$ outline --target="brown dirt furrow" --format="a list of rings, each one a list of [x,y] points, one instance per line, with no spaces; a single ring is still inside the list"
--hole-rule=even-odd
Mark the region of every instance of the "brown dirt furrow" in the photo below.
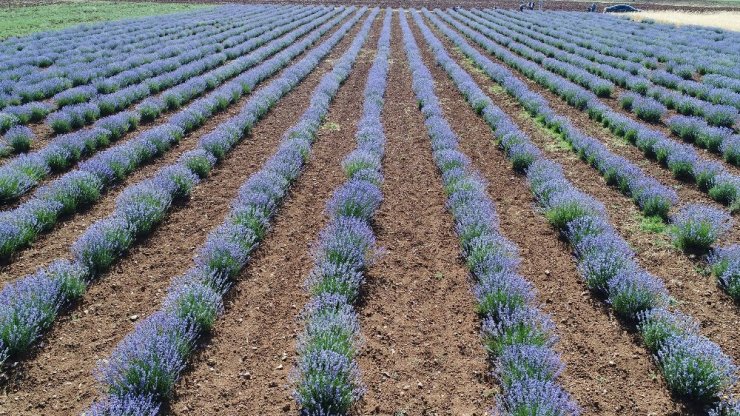
[[[108,189],[104,196],[90,208],[60,221],[53,230],[42,235],[29,247],[15,254],[11,263],[0,266],[0,286],[19,277],[33,272],[39,267],[47,264],[57,258],[69,256],[69,248],[89,225],[113,211],[117,196],[128,186],[151,176],[161,168],[175,162],[185,152],[195,148],[200,137],[210,132],[227,119],[239,113],[242,107],[253,95],[249,94],[243,97],[224,111],[214,116],[201,127],[183,138],[180,143],[152,163],[142,166],[123,181]],[[258,89],[263,87],[274,79],[279,77],[282,71],[261,82]],[[321,38],[319,42],[323,41],[341,25],[341,23],[330,32]],[[305,54],[300,54],[286,68],[292,64],[299,61]]]
[[[179,382],[171,407],[171,414],[262,414],[266,415],[293,414],[295,407],[290,376],[295,364],[295,336],[302,328],[296,317],[309,298],[303,289],[303,283],[313,264],[310,248],[328,219],[324,211],[325,204],[333,192],[345,179],[341,169],[341,161],[355,146],[354,133],[362,111],[362,101],[357,99],[358,91],[362,91],[373,58],[382,20],[381,15],[376,21],[351,74],[336,96],[312,150],[310,161],[276,217],[271,231],[246,268],[236,279],[236,284],[227,297],[225,304],[226,312],[218,321],[210,339],[192,363],[191,368]],[[278,138],[280,130],[271,132]]]
[[[230,201],[235,198],[242,183],[252,174],[258,170],[277,148],[282,132],[297,121],[297,112],[307,107],[310,95],[322,76],[346,48],[359,27],[359,23],[327,58],[300,84],[280,101],[272,111],[255,126],[251,135],[235,148],[225,160],[214,169],[210,177],[198,186],[187,204],[173,209],[162,224],[150,236],[130,250],[126,257],[95,285],[91,286],[82,301],[71,312],[61,316],[47,335],[42,346],[35,349],[34,356],[18,365],[13,371],[0,400],[0,414],[27,415],[50,415],[80,413],[99,393],[99,387],[92,374],[99,360],[107,358],[115,345],[135,327],[135,320],[143,319],[157,309],[172,278],[181,274],[190,266],[195,249],[203,243],[209,231],[221,223],[228,211]]]
[[[606,207],[612,223],[637,253],[640,264],[646,269],[663,280],[672,296],[678,301],[678,308],[696,317],[702,324],[702,332],[720,345],[724,351],[737,360],[740,356],[740,351],[736,345],[734,331],[740,321],[740,311],[730,298],[716,286],[713,278],[702,272],[702,262],[685,255],[673,247],[668,236],[651,232],[640,225],[643,219],[636,205],[617,190],[606,185],[597,172],[577,158],[570,150],[557,146],[554,138],[542,127],[531,119],[517,103],[504,92],[494,87],[494,83],[483,74],[473,71],[473,75],[484,87],[495,101],[518,121],[521,127],[530,126],[524,129],[540,148],[547,151],[548,156],[564,166],[566,175],[576,186],[600,200]],[[738,231],[733,229],[726,241],[738,241],[733,235]],[[462,59],[462,55],[458,53],[457,57]]]
[[[560,340],[556,347],[566,365],[561,381],[587,414],[614,415],[685,414],[683,409],[673,401],[662,379],[651,376],[659,371],[650,358],[650,352],[640,346],[634,335],[627,333],[599,300],[592,298],[583,284],[568,246],[550,226],[545,218],[536,212],[535,202],[522,175],[516,175],[503,154],[496,148],[490,128],[469,106],[442,68],[435,65],[433,56],[424,44],[424,57],[434,76],[445,112],[459,136],[462,150],[469,156],[488,182],[489,193],[497,204],[503,234],[519,246],[522,263],[520,271],[538,290],[542,309],[551,315],[556,325]],[[519,127],[539,144],[548,139],[529,122],[518,117],[521,111],[507,96],[491,94],[489,88],[493,84],[480,72],[470,71],[477,82],[502,109],[510,114]],[[597,174],[581,169],[582,175],[590,180],[601,181]],[[451,52],[451,43],[436,33]]]
[[[394,16],[390,70],[383,119],[387,140],[386,153],[383,165],[385,180],[383,185],[384,201],[375,218],[376,241],[387,251],[369,268],[364,301],[360,307],[361,327],[367,343],[359,362],[368,391],[359,414],[458,415],[482,415],[492,402],[486,397],[491,387],[486,378],[487,371],[486,354],[479,336],[479,322],[474,311],[474,298],[470,290],[466,270],[462,263],[451,217],[446,211],[440,176],[432,159],[430,143],[411,85],[411,77],[397,16]]]

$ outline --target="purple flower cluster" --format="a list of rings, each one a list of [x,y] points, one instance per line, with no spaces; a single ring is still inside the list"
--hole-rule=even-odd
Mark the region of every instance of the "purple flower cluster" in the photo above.
[[[28,127],[22,126],[13,126],[5,134],[0,145],[0,149],[9,149],[16,153],[27,152],[30,148],[32,143],[35,139],[33,132]]]
[[[672,219],[672,228],[671,232],[674,243],[677,247],[685,251],[692,252],[705,252],[726,232],[730,229],[733,222],[732,217],[723,211],[701,204],[691,204],[681,209]]]
[[[717,278],[720,285],[734,300],[740,302],[740,245],[736,244],[723,248],[718,248],[713,250],[709,258],[709,262],[712,268],[712,271]]]
[[[497,399],[499,412],[503,414],[529,413],[544,406],[551,415],[577,415],[581,411],[556,380],[563,367],[552,347],[556,340],[552,320],[534,305],[534,288],[517,273],[519,258],[516,246],[500,234],[495,206],[487,194],[485,183],[471,167],[468,159],[459,149],[457,137],[447,122],[434,91],[432,76],[423,60],[404,13],[401,17],[404,44],[414,80],[413,88],[425,119],[425,124],[432,143],[435,162],[442,174],[448,209],[454,217],[456,229],[467,265],[476,282],[474,292],[478,301],[478,311],[482,318],[482,336],[495,368],[495,374],[501,382],[503,391]],[[472,79],[447,53],[441,43],[424,23],[419,12],[412,11],[413,18],[433,52],[436,60],[449,74],[473,108],[487,118],[508,121],[505,114],[492,111],[493,104]],[[526,138],[511,125],[505,132],[512,148]],[[533,160],[540,155],[533,149]],[[515,152],[506,152],[517,158]]]
[[[177,164],[161,169],[153,178],[124,191],[112,216],[93,224],[73,246],[74,263],[59,262],[17,281],[29,295],[24,298],[13,291],[13,286],[7,286],[0,295],[21,299],[15,306],[0,310],[0,333],[6,334],[0,340],[0,355],[3,359],[23,353],[48,325],[39,323],[39,315],[34,308],[38,301],[53,305],[71,301],[82,295],[88,282],[112,264],[130,245],[136,236],[145,232],[161,218],[173,198],[185,197],[207,165],[206,173],[217,160],[213,155],[201,148],[183,155]],[[5,216],[0,223],[0,231],[5,237],[1,248],[6,255],[21,244],[27,244],[36,231],[53,224],[59,212],[68,213],[98,198],[102,183],[95,175],[84,171],[75,171],[63,176],[61,184],[41,188],[39,197],[30,201],[22,215]],[[244,260],[258,239],[256,228],[265,229],[268,222],[262,214],[268,206],[274,208],[284,193],[267,195],[248,183],[240,194],[240,203],[234,208],[233,221],[215,230],[200,253],[197,264],[211,266],[228,265]],[[212,324],[220,307],[221,295],[229,285],[222,271],[206,267],[197,267],[176,282],[165,303],[167,310],[206,329]],[[358,13],[300,63],[288,69],[284,75],[270,85],[281,86],[283,94],[305,77],[362,16]],[[283,174],[293,179],[305,159],[287,143],[272,160],[264,172],[265,177],[275,178]],[[245,112],[232,119],[254,124],[258,118],[248,111],[255,108],[265,111],[275,103],[275,96],[268,88],[258,92],[245,107]],[[139,403],[135,397],[125,397],[97,403],[93,409],[105,415],[107,405],[116,410],[123,403]],[[145,148],[156,149],[167,144],[166,135],[148,133]],[[351,13],[353,9],[348,9],[322,27],[320,31],[325,32]],[[48,290],[48,278],[40,279],[37,275],[50,276],[59,289]],[[57,306],[41,320],[50,323],[58,310]],[[176,128],[164,128],[161,132],[177,132]],[[277,182],[287,187],[288,179]],[[227,122],[224,128],[234,125]]]
[[[224,47],[213,44],[228,41],[233,50],[235,41],[247,42],[256,36],[274,27],[272,23],[278,21],[283,24],[291,22],[295,17],[304,17],[308,14],[322,13],[317,9],[307,8],[303,10],[282,11],[276,15],[270,15],[266,20],[261,18],[260,13],[256,13],[240,25],[234,25],[229,29],[211,27],[201,33],[193,34],[184,38],[176,37],[169,47],[162,48],[161,42],[167,42],[168,38],[158,38],[160,49],[138,51],[130,55],[128,61],[134,65],[128,68],[120,62],[111,62],[119,68],[111,72],[102,71],[101,76],[94,81],[95,86],[85,85],[63,90],[53,97],[57,106],[61,107],[84,103],[94,99],[90,105],[97,106],[103,115],[120,110],[134,102],[150,94],[183,81],[199,73],[223,63],[227,56],[217,52]],[[55,122],[54,126],[61,131],[66,131],[76,126],[80,121],[90,123],[91,119],[97,118],[97,114],[87,113],[90,117],[79,119],[79,111],[63,109],[52,115]],[[93,78],[77,71],[81,68],[74,68],[74,73],[66,75],[76,83],[89,84]],[[98,91],[108,95],[95,96]]]
[[[663,116],[667,113],[667,108],[659,102],[651,98],[634,93],[627,93],[620,96],[619,101],[620,105],[625,109],[634,113],[640,119],[650,122],[659,122]]]
[[[197,339],[210,330],[222,308],[222,298],[230,286],[232,278],[246,265],[250,254],[258,245],[270,220],[286,195],[288,187],[297,179],[306,157],[299,151],[310,145],[322,119],[328,110],[328,104],[336,93],[342,80],[346,78],[371,27],[376,11],[366,21],[351,48],[339,60],[330,74],[326,75],[312,97],[310,107],[302,117],[297,126],[286,134],[280,147],[261,170],[247,180],[232,203],[232,210],[225,222],[210,233],[205,244],[198,251],[194,266],[183,276],[173,281],[161,309],[139,324],[114,350],[109,360],[100,364],[96,374],[110,396],[92,405],[93,409],[104,414],[114,411],[111,406],[122,402],[151,401],[154,408],[169,397],[196,344]],[[364,13],[363,8],[327,40],[269,85],[296,85],[340,41]],[[275,104],[269,86],[253,96],[242,112],[218,127],[225,131],[246,123],[237,134],[241,137],[258,117],[246,113],[254,104],[266,109]],[[148,201],[157,198],[143,188]],[[293,134],[299,125],[303,134],[300,138]]]
[[[640,54],[630,57],[615,57],[593,51],[593,43],[583,43],[583,38],[572,36],[566,37],[570,43],[563,43],[562,33],[544,30],[548,34],[543,36],[540,24],[532,31],[532,26],[517,24],[518,17],[502,19],[495,13],[461,11],[462,14],[502,34],[501,40],[513,39],[517,42],[502,43],[513,50],[574,81],[597,92],[574,76],[582,68],[601,78],[612,81],[640,94],[650,94],[670,108],[674,108],[686,115],[699,115],[704,117],[714,125],[732,126],[737,117],[737,111],[740,107],[740,94],[727,89],[711,88],[690,78],[695,69],[693,66],[671,62],[667,65],[668,72],[663,70],[646,71],[633,63],[645,57]],[[551,67],[544,65],[541,54],[554,57],[559,61],[575,65],[575,68],[563,68],[562,64]],[[657,102],[645,102],[650,119],[660,111],[664,111],[664,107]],[[651,87],[653,83],[681,91],[689,96],[670,91],[662,87]],[[651,67],[650,61],[643,61],[646,67]],[[582,48],[573,44],[582,44],[588,47]],[[647,77],[634,75],[647,73]],[[652,91],[660,91],[656,95]]]
[[[637,320],[646,345],[655,352],[669,386],[677,393],[699,401],[717,397],[734,383],[735,366],[716,344],[707,339],[697,335],[698,327],[693,319],[685,315],[663,309],[668,304],[668,294],[662,282],[642,269],[636,262],[634,253],[609,223],[599,203],[576,189],[564,176],[560,166],[541,157],[528,166],[527,175],[531,189],[549,219],[571,243],[579,263],[579,270],[589,288],[603,296],[617,314],[629,321]],[[533,339],[536,345],[547,345],[547,322],[523,314],[519,316],[512,313],[511,303],[518,304],[522,298],[520,289],[516,295],[507,298],[498,314],[505,317],[505,323],[487,322],[488,332],[498,335],[505,333],[511,339]],[[526,135],[512,128],[513,124],[504,113],[495,112],[493,104],[489,99],[480,112],[503,143],[515,136],[518,143],[528,140]],[[475,90],[460,72],[465,72],[439,58],[445,48],[430,41],[438,60],[447,71],[466,97],[473,96]],[[427,14],[434,23],[459,46],[468,45],[431,14]],[[551,396],[538,388],[548,399],[547,403],[557,402],[558,390]],[[534,372],[547,371],[529,364],[521,367]],[[523,404],[514,408],[526,413],[534,408]],[[426,37],[431,38],[424,26],[420,23]],[[558,367],[542,364],[545,369]],[[494,293],[494,299],[503,297]],[[501,348],[499,342],[492,347]],[[468,48],[460,47],[467,54]]]

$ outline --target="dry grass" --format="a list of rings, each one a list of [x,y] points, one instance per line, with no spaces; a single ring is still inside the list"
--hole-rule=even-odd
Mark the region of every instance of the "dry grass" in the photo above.
[[[679,25],[694,25],[720,28],[735,31],[740,31],[740,12],[734,11],[704,12],[674,11],[664,10],[666,11],[644,11],[629,15],[634,19],[640,21],[648,19],[663,23],[669,23]]]

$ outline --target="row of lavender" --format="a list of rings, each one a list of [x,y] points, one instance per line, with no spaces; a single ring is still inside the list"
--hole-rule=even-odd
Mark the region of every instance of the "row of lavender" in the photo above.
[[[495,64],[467,44],[462,50],[466,55],[478,62],[484,72],[503,87],[506,92],[518,100],[525,109],[567,140],[578,155],[602,174],[610,184],[632,198],[646,215],[659,215],[666,218],[672,205],[678,202],[674,192],[664,187],[623,158],[615,156],[599,141],[582,134],[566,119],[554,113],[544,98],[533,92],[513,75],[509,69]],[[673,239],[676,246],[689,254],[703,254],[710,250],[722,235],[730,229],[733,220],[727,213],[703,204],[688,204],[671,218]],[[740,300],[740,245],[731,245],[725,248],[715,248],[707,259],[710,263],[721,287],[735,300]],[[697,162],[697,165],[717,169],[705,174],[697,174],[697,182],[715,199],[724,200],[722,193],[727,192],[731,201],[737,205],[738,184],[729,173],[724,174],[727,179],[720,175],[721,167],[709,162]],[[537,152],[509,137],[507,141],[507,153],[517,166],[530,162],[536,158]],[[448,22],[496,55],[496,46],[480,34],[465,27],[457,21],[447,16]],[[537,70],[520,58],[502,53],[499,57],[516,68],[524,61],[529,71]],[[676,174],[682,168],[691,172],[692,165],[681,165],[677,159],[668,159],[668,165]],[[642,131],[637,141],[656,137]],[[540,72],[538,77],[545,78]]]
[[[103,191],[120,182],[145,163],[166,153],[183,134],[191,132],[244,95],[249,94],[257,84],[285,66],[295,57],[301,53],[347,14],[335,18],[296,42],[297,38],[317,25],[321,24],[340,11],[337,10],[317,19],[313,19],[293,33],[278,39],[253,52],[242,60],[237,68],[243,70],[259,64],[224,84],[205,97],[199,99],[169,118],[168,122],[158,127],[141,133],[136,137],[122,144],[112,147],[80,164],[79,168],[40,188],[32,198],[11,211],[6,211],[0,215],[0,255],[7,256],[29,244],[64,217],[81,210],[100,199]],[[125,112],[111,117],[103,130],[95,129],[91,135],[83,135],[65,143],[76,148],[75,154],[80,154],[92,143],[93,148],[98,147],[99,140],[108,140],[107,132],[117,132],[119,137],[138,120],[138,115]],[[35,176],[41,178],[49,169],[40,158],[34,159],[28,157],[29,167],[40,173]],[[269,59],[261,61],[276,51],[281,51]]]
[[[573,107],[586,111],[590,117],[601,122],[616,134],[627,139],[631,143],[638,147],[649,156],[654,157],[679,179],[695,181],[701,190],[709,194],[712,199],[729,206],[732,211],[740,208],[740,177],[731,173],[719,164],[702,159],[692,147],[681,143],[677,143],[658,131],[647,127],[613,110],[601,102],[594,94],[575,84],[545,69],[533,62],[518,56],[492,41],[498,36],[486,27],[468,19],[455,11],[448,12],[439,12],[439,15],[464,33],[488,51],[524,75],[555,93]]]
[[[198,63],[181,67],[177,70],[178,78],[189,77],[187,81],[143,102],[133,111],[125,111],[99,120],[93,128],[57,137],[40,150],[29,155],[16,158],[0,168],[0,201],[11,201],[28,192],[50,174],[63,172],[79,160],[93,155],[100,149],[120,138],[117,132],[122,121],[126,120],[133,125],[138,124],[139,120],[150,122],[162,117],[165,112],[179,108],[208,91],[216,88],[228,80],[242,73],[298,39],[311,29],[336,13],[328,10],[302,15],[288,16],[273,22],[265,22],[264,27],[271,30],[251,38],[231,49],[238,49],[241,56],[216,69],[198,76],[202,65]],[[30,170],[27,165],[38,166]]]
[[[16,45],[14,52],[5,54],[0,72],[4,100],[0,100],[1,107],[50,97],[64,89],[79,85],[94,83],[99,77],[107,77],[150,63],[182,54],[188,51],[183,41],[224,26],[239,25],[238,20],[265,12],[264,7],[216,9],[209,12],[180,14],[132,21],[104,23],[95,30],[84,31],[84,27],[72,31],[76,33],[71,39],[57,32],[49,32],[27,45]],[[238,19],[229,19],[229,13]],[[9,41],[3,41],[0,46],[6,45]],[[48,38],[58,37],[57,42]]]
[[[88,412],[92,415],[123,414],[127,409],[138,408],[140,414],[157,414],[161,402],[169,397],[190,356],[195,350],[197,340],[210,331],[223,307],[223,297],[233,285],[235,277],[248,262],[250,255],[264,238],[277,209],[281,206],[291,185],[297,180],[310,154],[311,146],[333,97],[350,72],[378,12],[376,8],[367,18],[355,39],[330,72],[324,76],[312,95],[309,106],[296,125],[286,132],[277,151],[258,172],[251,176],[242,186],[225,221],[210,233],[205,244],[200,248],[193,267],[182,276],[173,280],[161,309],[142,322],[120,342],[106,362],[102,363],[96,372],[107,393],[106,397],[96,402]],[[214,134],[221,136],[231,136],[235,130],[242,134],[249,129],[262,111],[261,106],[268,106],[273,95],[286,91],[284,83],[276,84],[273,92],[261,96],[262,102],[247,107]],[[364,13],[364,8],[330,39],[317,48],[314,55],[296,66],[293,71],[306,74],[317,65],[321,56],[325,56]]]
[[[335,190],[326,207],[330,218],[329,224],[320,232],[314,254],[315,264],[306,281],[306,287],[312,296],[302,315],[305,327],[298,340],[295,395],[302,413],[306,415],[345,415],[362,396],[363,390],[356,359],[360,335],[359,320],[355,308],[364,280],[364,271],[373,258],[375,247],[375,238],[371,225],[372,218],[382,201],[380,186],[382,181],[381,164],[384,152],[385,138],[381,121],[381,115],[388,74],[392,11],[388,9],[385,14],[374,62],[369,72],[363,96],[363,112],[356,135],[357,147],[341,163],[348,180]]]
[[[0,116],[7,125],[18,125],[41,120],[46,117],[48,126],[56,133],[67,133],[94,122],[101,117],[122,111],[134,103],[154,94],[163,93],[138,109],[147,122],[153,118],[166,101],[171,107],[178,104],[177,89],[167,89],[187,81],[189,85],[202,84],[203,80],[197,81],[192,78],[245,54],[269,40],[291,29],[286,24],[293,20],[301,19],[308,15],[317,13],[318,9],[306,9],[298,12],[264,16],[260,14],[229,30],[217,29],[215,34],[203,39],[187,39],[181,47],[188,52],[166,59],[159,60],[98,80],[96,86],[86,85],[64,90],[52,98],[58,111],[51,112],[54,105],[35,102],[5,108]],[[12,141],[6,136],[0,144],[0,154],[26,151],[32,138],[29,134],[24,142]],[[10,127],[9,133],[24,128]],[[279,34],[273,33],[275,28],[283,29]]]
[[[636,325],[646,346],[653,352],[669,388],[678,396],[703,404],[714,405],[737,380],[737,368],[715,343],[699,334],[699,325],[694,319],[682,313],[668,310],[668,293],[661,281],[644,270],[638,263],[634,252],[610,224],[602,204],[576,187],[566,179],[561,166],[545,157],[539,151],[533,151],[534,157],[527,164],[525,170],[531,191],[549,222],[570,242],[579,264],[579,271],[586,285],[596,297],[607,302],[625,325]],[[461,92],[492,128],[494,137],[508,158],[512,153],[512,147],[518,145],[536,149],[530,138],[516,126],[506,113],[499,109],[462,68],[451,61],[445,68]],[[451,40],[464,51],[473,49],[464,38],[430,13],[426,16]],[[494,65],[479,54],[469,54],[476,66],[482,69]],[[737,412],[738,403],[719,403],[711,412],[734,406]],[[443,48],[436,40],[436,50]]]
[[[360,18],[361,10],[329,38],[265,87],[255,92],[239,114],[199,140],[196,149],[183,154],[177,163],[163,168],[152,178],[131,186],[123,191],[116,204],[116,210],[110,217],[92,224],[72,246],[73,261],[58,260],[37,272],[6,285],[0,293],[0,361],[25,354],[32,344],[53,322],[60,310],[84,294],[87,285],[99,277],[124,254],[137,237],[142,237],[163,219],[174,198],[185,198],[195,183],[195,176],[205,177],[217,160],[223,159],[257,121],[300,81],[307,76]],[[317,30],[317,37],[329,30],[350,14],[353,10],[349,9]],[[165,125],[157,128],[159,133],[172,137],[183,131],[176,125]],[[294,47],[306,49],[309,45],[299,43]],[[82,178],[78,184],[85,187],[88,183]],[[271,69],[275,71],[282,65],[278,65]],[[265,73],[259,80],[271,74]]]
[[[552,319],[534,306],[534,287],[516,272],[520,261],[516,246],[502,235],[498,228],[498,220],[494,204],[486,192],[486,184],[471,166],[468,158],[459,150],[458,139],[447,122],[434,91],[434,82],[431,74],[424,64],[419,49],[403,13],[400,20],[413,80],[413,88],[425,119],[425,125],[431,140],[435,163],[441,172],[449,210],[454,217],[456,229],[466,264],[476,282],[474,291],[478,302],[478,311],[482,319],[482,335],[503,392],[496,399],[499,414],[515,415],[524,414],[577,415],[581,411],[556,380],[564,368],[558,355],[553,349],[556,339]],[[466,84],[473,82],[447,54],[440,43],[423,23],[418,12],[414,11],[413,16],[433,50],[437,62],[458,81]],[[476,106],[476,110],[483,110],[487,103],[481,100],[482,95],[466,95]]]
[[[636,114],[638,118],[651,122],[661,122],[669,109],[675,109],[684,116],[674,116],[665,121],[675,134],[683,139],[720,154],[730,163],[737,165],[740,161],[740,138],[731,127],[737,122],[740,105],[740,94],[715,88],[706,91],[705,96],[712,104],[653,85],[656,80],[665,78],[669,74],[664,71],[639,71],[642,75],[636,76],[615,66],[609,59],[609,64],[600,64],[591,62],[599,56],[590,51],[575,53],[560,51],[574,47],[558,38],[550,39],[543,39],[539,32],[515,25],[510,18],[500,20],[495,13],[476,12],[471,15],[480,17],[479,22],[503,35],[496,41],[505,42],[508,37],[527,46],[507,45],[523,55],[599,94],[600,90],[593,85],[602,85],[605,78],[633,91],[620,95],[620,104],[627,110]],[[584,69],[593,74],[586,79],[581,78]],[[561,62],[551,63],[554,59],[542,56],[554,57]],[[675,86],[667,81],[661,85]],[[469,12],[463,12],[467,17]]]

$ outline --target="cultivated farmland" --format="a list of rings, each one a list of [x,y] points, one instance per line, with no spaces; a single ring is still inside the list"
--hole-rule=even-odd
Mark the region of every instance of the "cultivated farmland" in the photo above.
[[[669,26],[596,13],[517,11],[490,8],[412,9],[287,4],[283,5],[221,5],[179,13],[87,25],[0,41],[0,205],[0,415],[153,415],[157,414],[322,415],[740,415],[738,376],[740,311],[740,135],[740,34],[717,29]]]

